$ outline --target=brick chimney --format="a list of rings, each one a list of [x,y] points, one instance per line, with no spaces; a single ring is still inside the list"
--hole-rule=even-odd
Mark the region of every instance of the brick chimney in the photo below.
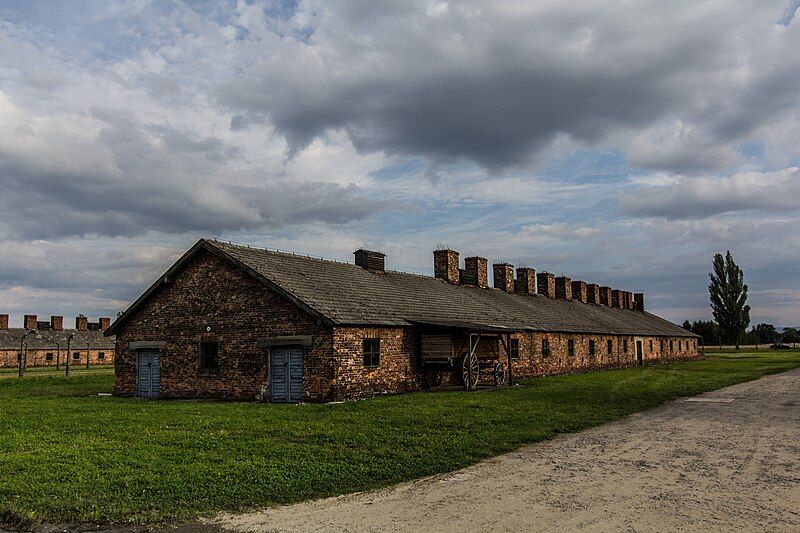
[[[626,294],[627,302],[627,309],[632,310],[636,309],[635,308],[634,296],[632,292],[627,290]]]
[[[81,331],[87,331],[88,329],[88,321],[87,317],[81,315],[75,318],[75,329]]]
[[[465,264],[464,275],[461,282],[465,284],[475,285],[482,288],[488,288],[488,262],[486,258],[475,256],[471,257],[465,258]]]
[[[587,303],[590,303],[600,305],[601,303],[600,293],[600,289],[599,285],[595,284],[587,284]]]
[[[612,308],[622,308],[622,291],[614,289],[612,289],[611,294]]]
[[[459,284],[460,280],[459,263],[459,254],[456,250],[445,249],[434,251],[434,271],[435,277],[446,281],[452,284]]]
[[[583,303],[587,303],[588,292],[586,283],[582,281],[572,281],[572,293],[573,299],[577,300]]]
[[[27,330],[37,330],[37,315],[24,315],[24,328]]]
[[[354,252],[355,260],[355,264],[367,270],[375,272],[385,272],[385,254],[375,251],[367,250],[362,248]]]
[[[57,316],[53,315],[55,316],[51,316],[50,322],[51,328],[54,331],[63,331],[63,316]]]
[[[105,331],[110,325],[110,318],[106,317],[100,317],[99,320],[99,326],[101,331]]]
[[[611,288],[603,285],[600,289],[600,301],[601,305],[606,305],[604,306],[612,307],[612,297],[611,292],[612,294]]]
[[[561,299],[572,300],[572,291],[571,278],[564,276],[560,276],[555,278],[556,293],[556,297]]]
[[[532,295],[536,294],[536,275],[534,269],[526,267],[519,267],[517,270],[517,278],[515,288],[516,292],[526,294]]]
[[[634,304],[635,310],[642,312],[644,312],[645,309],[644,304],[644,294],[642,293],[635,293],[634,296]]]
[[[495,263],[493,266],[493,275],[494,287],[505,291],[512,294],[515,290],[514,271],[513,265],[506,263]]]
[[[555,283],[555,277],[553,274],[546,272],[537,273],[537,292],[540,294],[552,299],[556,298]]]
[[[0,314],[0,330],[8,330],[9,328],[9,315],[7,314]]]

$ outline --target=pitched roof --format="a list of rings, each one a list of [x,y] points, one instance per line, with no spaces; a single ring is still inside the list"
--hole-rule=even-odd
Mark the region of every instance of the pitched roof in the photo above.
[[[74,335],[70,347],[77,350],[86,348],[87,342],[92,349],[114,349],[114,338],[104,336],[102,330],[87,330],[65,329],[61,331],[47,330],[40,330],[27,336],[25,341],[29,349],[56,350],[60,344],[60,349],[66,349],[69,335]],[[28,330],[21,328],[11,328],[4,330],[0,330],[0,350],[19,350],[22,337]]]
[[[198,249],[202,248],[229,260],[306,310],[334,325],[369,325],[404,326],[416,323],[456,327],[491,328],[519,331],[523,330],[607,334],[648,335],[695,337],[696,335],[651,313],[558,299],[549,299],[540,295],[510,294],[498,289],[449,284],[434,277],[393,271],[373,272],[352,264],[254,248],[211,240],[200,240],[162,279],[173,272]],[[109,334],[159,286],[158,281],[110,327]]]

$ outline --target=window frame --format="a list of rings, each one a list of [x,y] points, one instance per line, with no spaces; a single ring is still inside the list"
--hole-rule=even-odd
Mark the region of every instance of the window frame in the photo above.
[[[45,355],[45,360],[48,361],[52,361],[54,358],[54,353],[50,352],[47,352]]]
[[[613,339],[607,339],[606,346],[607,344],[607,355],[613,355]]]
[[[549,358],[551,354],[549,343],[549,339],[544,337],[543,337],[541,341],[542,358]]]
[[[102,352],[98,352],[97,355],[97,359],[100,360],[105,360],[105,355],[106,355],[104,351]]]
[[[509,344],[510,356],[512,360],[516,360],[520,359],[520,342],[518,338],[511,338]]]
[[[623,339],[623,353],[627,354],[628,352],[628,339]]]
[[[201,340],[199,344],[198,370],[208,372],[219,371],[221,364],[220,358],[219,341],[210,339],[208,340]],[[215,353],[207,353],[208,349],[213,345]],[[213,361],[213,365],[209,364]]]
[[[381,338],[364,338],[362,341],[362,363],[365,368],[375,368],[380,367],[381,361]]]
[[[75,351],[72,355],[72,359],[73,361],[78,360],[79,362],[80,358],[80,353],[79,351]]]
[[[574,339],[568,339],[567,342],[567,356],[571,358],[575,356],[575,346]]]
[[[590,357],[594,357],[596,354],[596,342],[593,338],[588,341],[589,355]]]

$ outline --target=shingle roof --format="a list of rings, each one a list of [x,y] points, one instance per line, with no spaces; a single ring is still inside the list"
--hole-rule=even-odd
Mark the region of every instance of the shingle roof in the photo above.
[[[446,324],[476,327],[482,326],[503,329],[606,334],[696,336],[676,325],[651,313],[550,298],[539,295],[510,294],[498,289],[449,284],[434,277],[393,271],[371,272],[355,265],[282,252],[270,251],[215,241],[201,241],[256,273],[333,323],[341,325],[408,325],[412,323]]]
[[[76,349],[86,349],[87,341],[92,349],[114,349],[114,337],[106,337],[101,330],[86,330],[66,329],[61,331],[47,330],[41,330],[29,335],[26,339],[28,349],[57,350],[57,342],[61,349],[66,349],[69,335],[74,334],[70,347]],[[0,330],[0,350],[19,350],[22,337],[27,330],[23,328],[11,328],[6,330]]]

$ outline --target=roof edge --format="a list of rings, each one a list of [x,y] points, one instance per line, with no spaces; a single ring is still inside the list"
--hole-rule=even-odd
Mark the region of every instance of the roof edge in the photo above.
[[[133,313],[149,300],[152,295],[163,285],[169,282],[169,277],[182,268],[186,262],[196,255],[199,251],[204,250],[222,259],[255,279],[305,311],[329,325],[333,325],[334,321],[287,291],[271,280],[258,273],[214,244],[214,241],[202,237],[186,252],[118,317],[114,321],[103,333],[106,338],[117,334],[117,330],[128,320]]]

